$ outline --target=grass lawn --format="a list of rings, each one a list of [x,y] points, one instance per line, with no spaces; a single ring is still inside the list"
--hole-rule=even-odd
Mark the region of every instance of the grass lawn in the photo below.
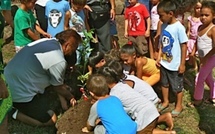
[[[174,122],[175,126],[174,128],[177,132],[179,134],[214,134],[215,132],[215,107],[211,105],[207,104],[203,104],[203,105],[197,108],[190,108],[186,107],[186,104],[191,101],[191,97],[193,93],[194,87],[194,80],[195,74],[192,72],[186,72],[185,74],[185,78],[189,80],[191,82],[189,84],[185,84],[184,96],[183,100],[184,108],[183,112],[176,118],[174,118]],[[56,130],[54,126],[52,127],[34,127],[26,125],[18,121],[14,120],[9,117],[9,132],[12,134],[52,134],[56,133]],[[3,54],[5,61],[6,62],[7,62],[14,56],[15,52],[13,44],[13,42],[12,42],[8,44],[6,44],[3,48]],[[174,103],[171,103],[169,107],[166,111],[170,111],[174,108]],[[205,96],[208,97],[209,93],[208,87],[205,87]],[[174,97],[170,97],[170,100],[174,100]],[[162,125],[158,127],[163,127]],[[79,132],[75,133],[78,134]],[[173,96],[175,95],[170,95]]]

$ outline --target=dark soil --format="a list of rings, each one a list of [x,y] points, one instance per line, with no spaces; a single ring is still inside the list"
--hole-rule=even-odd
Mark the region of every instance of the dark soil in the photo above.
[[[80,94],[79,87],[75,86],[78,85],[73,83],[77,83],[77,79],[73,79],[78,77],[74,76],[78,74],[73,74],[71,79],[72,79],[73,82],[69,81],[67,81],[70,86],[72,87],[73,91],[72,91],[73,93],[76,97],[76,99],[80,99],[77,105],[73,108],[71,108],[65,112],[62,116],[58,121],[56,125],[57,130],[57,134],[83,134],[83,131],[82,133],[81,129],[86,126],[86,124],[90,110],[91,104],[90,105],[90,100],[86,101],[85,101],[82,99],[79,98],[81,97]],[[117,27],[119,40],[119,44],[122,45],[127,41],[124,37],[124,17],[125,16],[121,15],[122,11],[122,6],[121,4],[117,4],[121,6],[118,9],[116,17],[116,23],[118,24]],[[94,132],[90,133],[91,134]]]
[[[62,117],[59,119],[56,125],[57,130],[57,134],[83,134],[81,130],[82,128],[86,126],[86,124],[88,117],[91,105],[89,99],[88,101],[80,100],[77,105],[73,108],[72,107],[64,113]],[[91,134],[93,133],[88,133]]]

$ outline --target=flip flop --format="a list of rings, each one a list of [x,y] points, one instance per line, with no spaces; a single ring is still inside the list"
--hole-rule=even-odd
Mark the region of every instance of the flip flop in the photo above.
[[[168,104],[165,108],[162,104],[161,102],[157,107],[158,112],[162,112],[163,111],[169,107],[169,106]]]
[[[194,102],[190,102],[186,104],[187,107],[194,108],[201,106],[202,102],[198,103],[198,104],[193,101]]]
[[[172,113],[172,117],[178,117],[181,113],[183,110],[179,111],[172,110],[171,115]]]
[[[213,104],[211,105],[215,106],[215,99],[207,99],[203,102],[207,104]]]

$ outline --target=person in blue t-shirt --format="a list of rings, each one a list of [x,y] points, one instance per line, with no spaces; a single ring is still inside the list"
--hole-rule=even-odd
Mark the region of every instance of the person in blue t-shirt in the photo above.
[[[46,3],[46,5],[45,14],[48,19],[48,25],[47,32],[53,37],[55,37],[56,34],[63,31],[64,29],[64,22],[65,14],[70,8],[69,2],[68,2],[64,0],[51,0]]]
[[[121,102],[117,97],[108,95],[109,93],[108,84],[107,86],[106,79],[101,75],[95,74],[90,77],[87,82],[87,88],[92,97],[96,100],[99,100],[93,104],[91,108],[89,118],[88,116],[87,126],[82,129],[83,132],[88,132],[93,130],[94,128],[94,133],[96,134],[100,134],[105,132],[107,134],[136,134],[137,129],[137,125],[127,114],[123,108],[123,106]],[[104,128],[102,127],[98,127],[96,126],[99,121],[101,121],[104,126]]]

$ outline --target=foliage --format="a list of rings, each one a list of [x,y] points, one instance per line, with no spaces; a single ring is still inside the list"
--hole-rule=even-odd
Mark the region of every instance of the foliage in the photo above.
[[[77,50],[80,52],[81,56],[80,64],[77,65],[77,69],[78,67],[77,71],[79,74],[78,78],[76,79],[80,80],[81,84],[82,85],[78,85],[81,87],[85,87],[87,79],[88,79],[89,73],[89,71],[87,74],[87,67],[88,57],[90,53],[93,49],[89,47],[91,46],[89,45],[90,41],[94,42],[95,40],[94,36],[93,38],[93,32],[94,34],[93,30],[89,30],[91,31],[86,32],[88,31],[84,31],[85,38],[83,39],[82,48]]]

